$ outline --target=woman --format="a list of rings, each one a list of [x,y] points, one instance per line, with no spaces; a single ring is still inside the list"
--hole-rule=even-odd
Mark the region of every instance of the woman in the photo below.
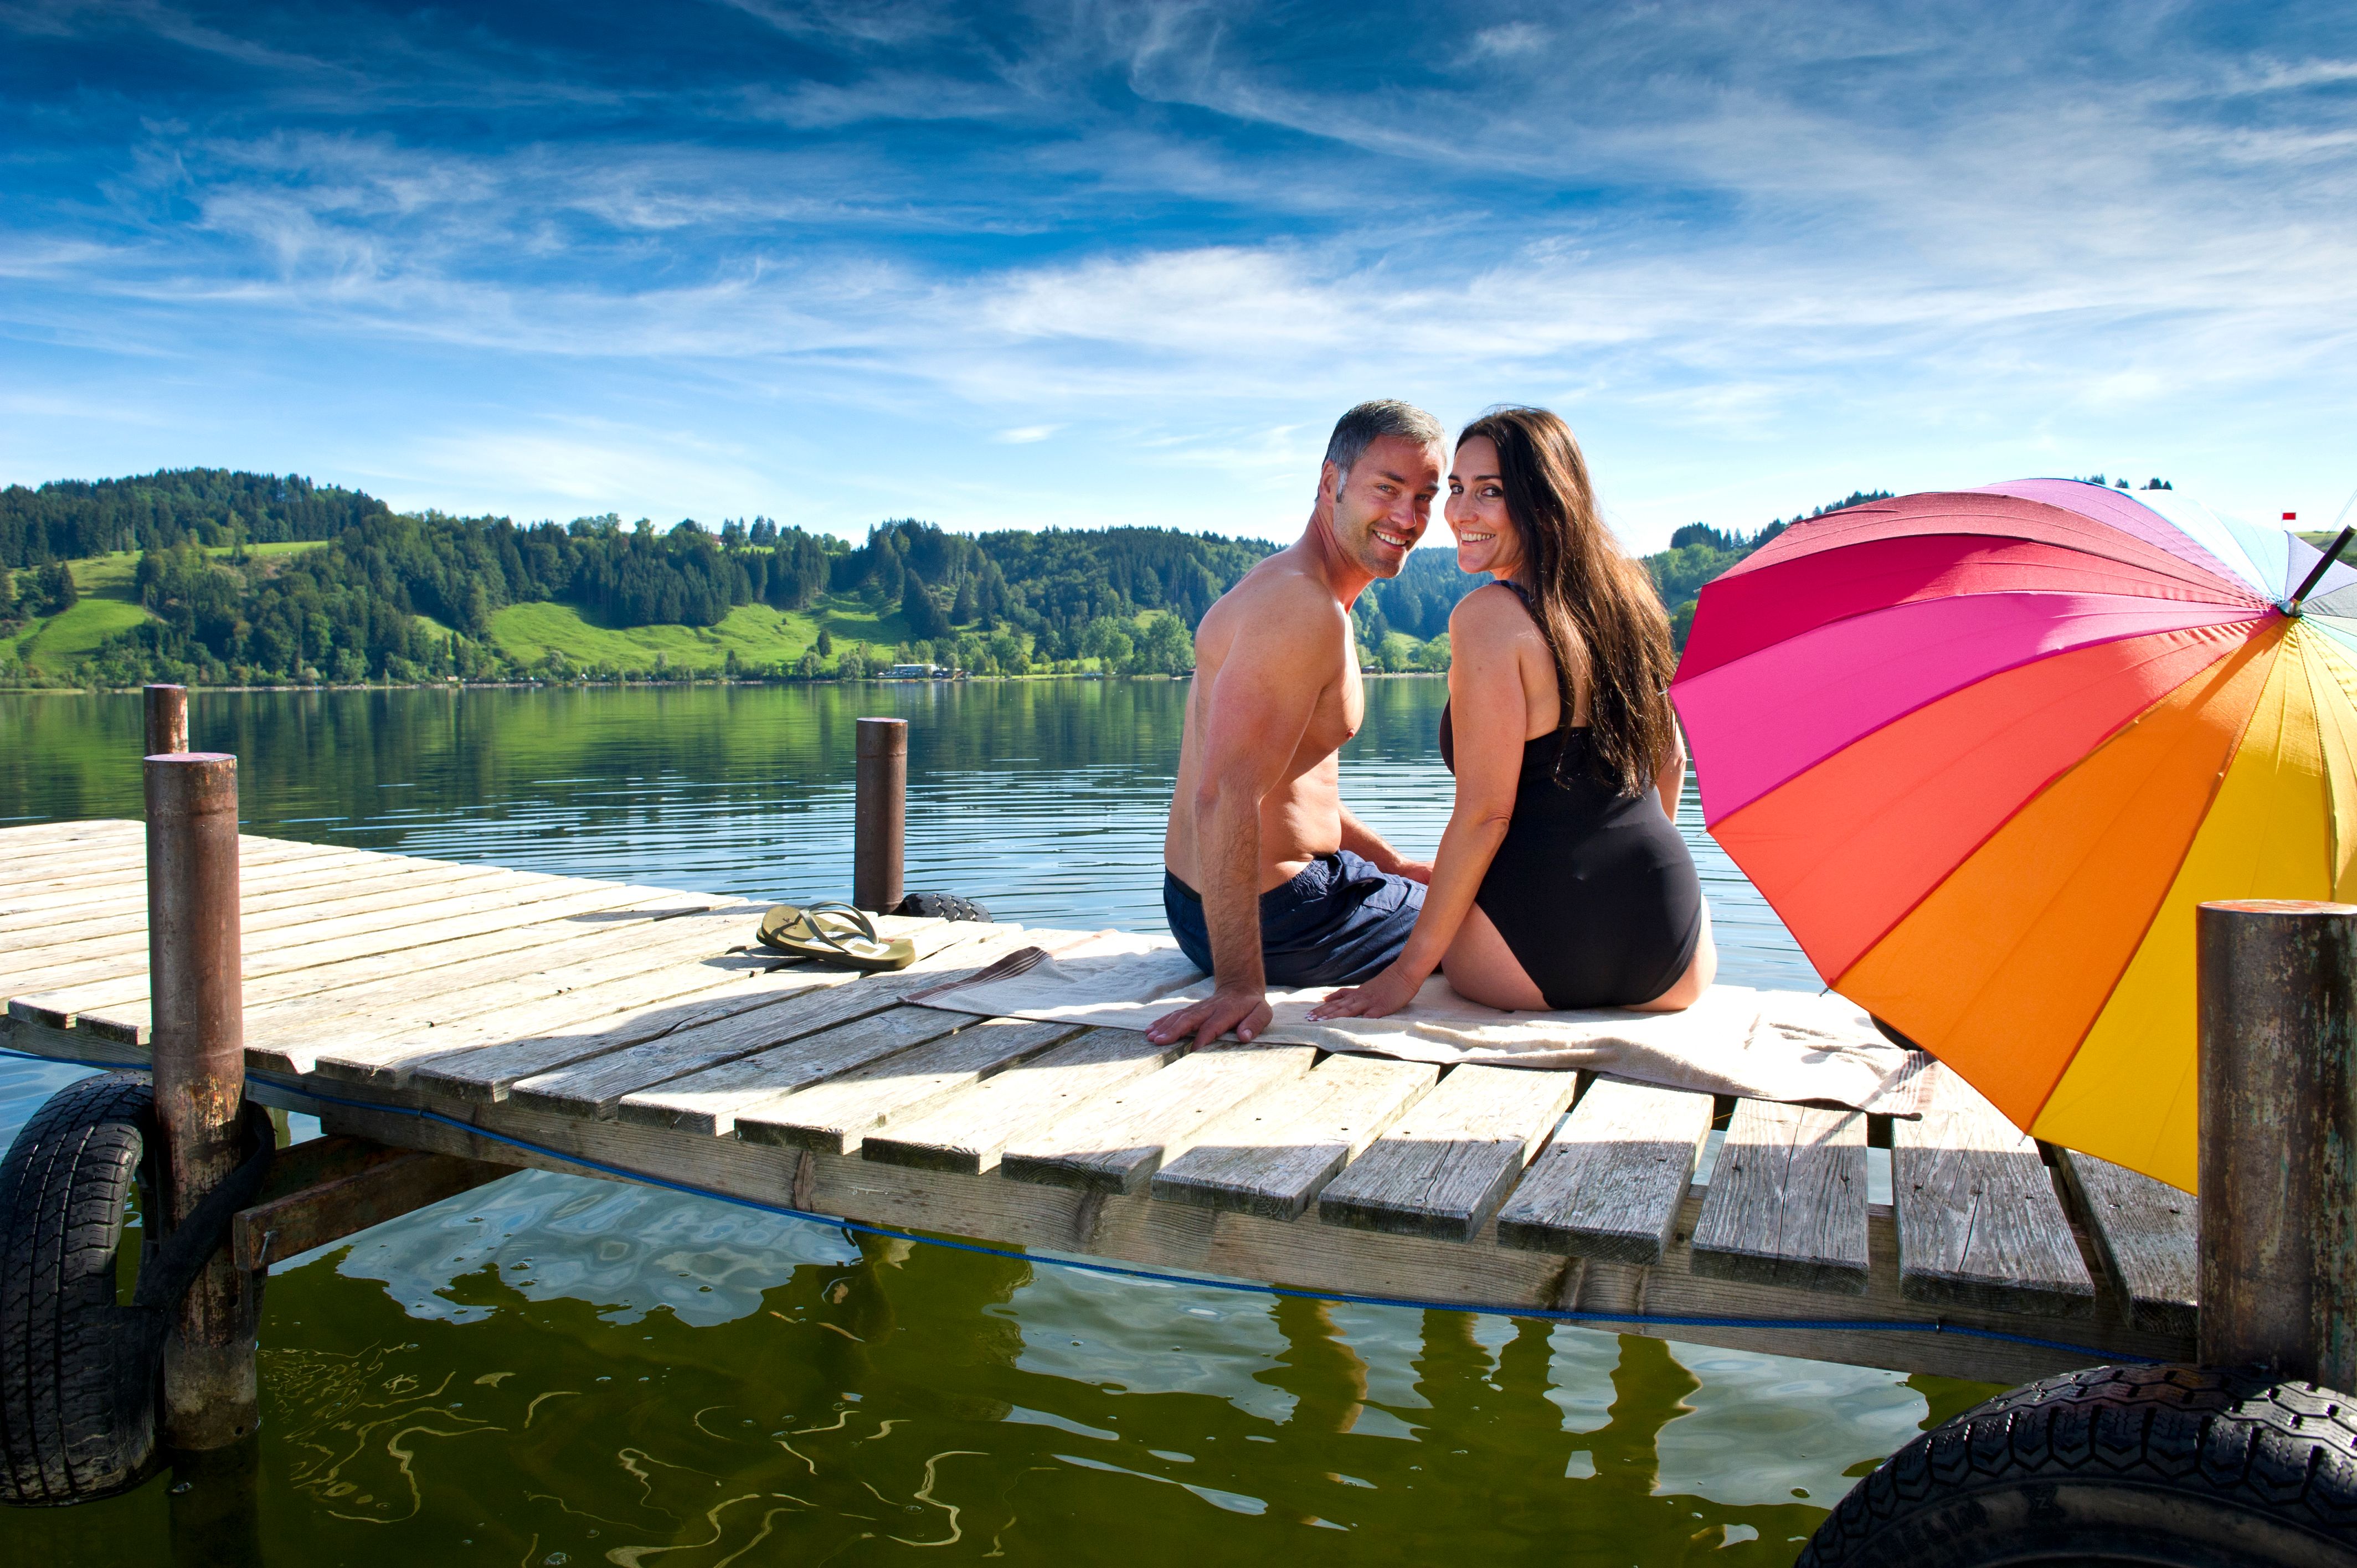
[[[1621,552],[1598,516],[1583,457],[1567,425],[1547,410],[1507,407],[1489,412],[1459,435],[1445,509],[1463,568],[1495,579],[1460,600],[1450,619],[1449,702],[1440,722],[1441,755],[1457,777],[1456,799],[1418,920],[1402,956],[1367,983],[1329,994],[1310,1017],[1383,1016],[1405,1006],[1437,967],[1464,997],[1511,1011],[1616,1006],[1671,1012],[1692,1004],[1714,979],[1717,959],[1694,862],[1673,824],[1686,759],[1665,692],[1675,662],[1666,617],[1643,567]]]

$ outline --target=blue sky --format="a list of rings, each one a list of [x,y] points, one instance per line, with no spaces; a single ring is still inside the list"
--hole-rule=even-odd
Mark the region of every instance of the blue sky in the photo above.
[[[0,4],[0,480],[28,482],[199,464],[308,473],[414,506],[519,517],[768,515],[856,535],[882,516],[918,515],[960,529],[1142,521],[1276,538],[1298,528],[1331,420],[1361,397],[1407,396],[1455,424],[1499,400],[1545,403],[1580,432],[1609,515],[1639,549],[1688,520],[1749,529],[1862,486],[1912,490],[2050,473],[2162,474],[2224,510],[2321,526],[2357,484],[2357,11],[2336,5],[1088,5],[791,4],[785,0],[509,5],[56,4]]]

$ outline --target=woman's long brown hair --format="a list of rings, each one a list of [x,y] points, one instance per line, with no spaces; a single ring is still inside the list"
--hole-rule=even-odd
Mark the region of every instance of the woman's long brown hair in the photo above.
[[[1578,674],[1585,669],[1589,680],[1591,766],[1598,778],[1628,797],[1638,797],[1654,783],[1662,757],[1672,748],[1674,719],[1665,693],[1676,665],[1667,614],[1645,568],[1623,551],[1598,516],[1584,457],[1571,431],[1559,416],[1544,409],[1508,406],[1489,411],[1460,432],[1458,446],[1475,436],[1488,437],[1497,448],[1506,510],[1521,541],[1525,572],[1534,586],[1534,618],[1554,660],[1562,703],[1562,725],[1570,725]]]

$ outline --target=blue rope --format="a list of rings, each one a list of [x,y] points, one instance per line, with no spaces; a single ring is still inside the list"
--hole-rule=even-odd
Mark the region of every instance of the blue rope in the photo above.
[[[1053,1253],[1038,1253],[888,1228],[704,1187],[567,1153],[426,1109],[347,1098],[254,1075],[273,1087],[317,1101],[369,1112],[411,1117],[612,1177],[765,1213],[838,1228],[845,1231],[1011,1262],[1040,1263],[1112,1278],[1321,1302],[1587,1324],[1618,1324],[1656,1327],[1722,1328],[1767,1330],[1932,1333],[2035,1348],[2086,1357],[2091,1364],[2157,1364],[2157,1359],[2107,1351],[2070,1342],[1938,1321],[1701,1316],[1603,1312],[1481,1303],[1440,1301],[1301,1288],[1143,1268]],[[127,1064],[52,1057],[0,1047],[0,1053],[31,1060],[124,1071]]]

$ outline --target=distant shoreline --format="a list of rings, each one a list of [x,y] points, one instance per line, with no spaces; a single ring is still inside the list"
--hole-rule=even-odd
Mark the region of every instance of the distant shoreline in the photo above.
[[[1111,674],[1081,672],[1030,675],[977,675],[962,679],[771,679],[712,677],[671,681],[640,680],[538,680],[334,682],[228,685],[189,685],[191,693],[222,693],[406,691],[573,690],[716,686],[754,688],[857,685],[901,686],[1063,682],[1184,682],[1192,679],[1190,671],[1179,674]],[[63,684],[37,686],[0,686],[0,695],[138,695],[142,687],[91,687]],[[1361,680],[1445,679],[1446,671],[1361,671]]]

